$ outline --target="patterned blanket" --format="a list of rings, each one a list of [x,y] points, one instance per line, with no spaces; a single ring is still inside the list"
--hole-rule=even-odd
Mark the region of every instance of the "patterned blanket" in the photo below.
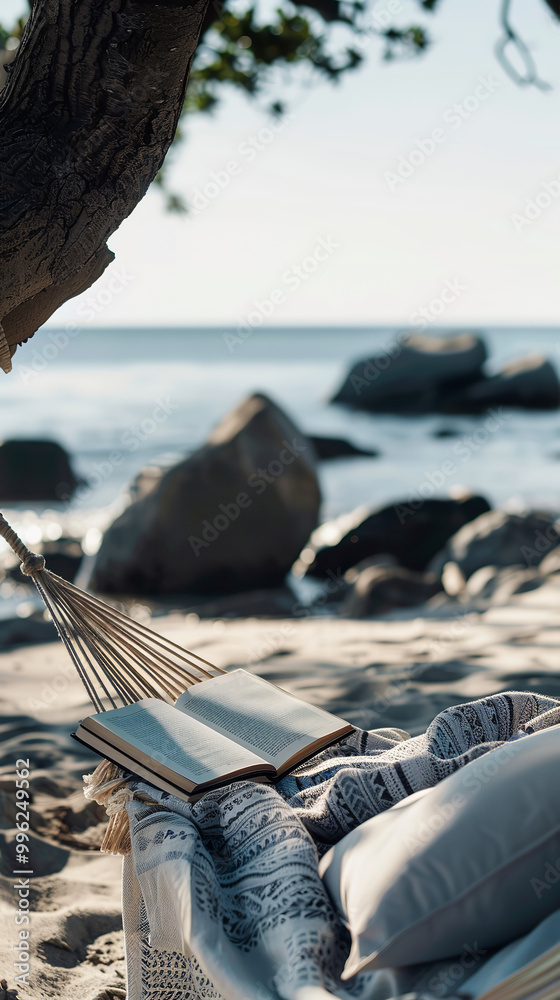
[[[522,735],[560,722],[560,700],[512,691],[448,709],[438,714],[424,735],[412,738],[400,730],[356,731],[335,747],[324,751],[274,786],[242,781],[204,795],[197,802],[188,803],[136,780],[130,784],[135,796],[126,806],[130,823],[132,851],[124,860],[123,900],[130,1000],[204,1000],[325,1000],[329,995],[348,1000],[386,1000],[406,994],[417,996],[456,996],[457,982],[433,966],[362,973],[344,984],[339,980],[349,948],[348,934],[336,916],[318,873],[318,857],[353,828],[412,793],[434,785],[470,761]],[[140,801],[148,793],[153,802]]]

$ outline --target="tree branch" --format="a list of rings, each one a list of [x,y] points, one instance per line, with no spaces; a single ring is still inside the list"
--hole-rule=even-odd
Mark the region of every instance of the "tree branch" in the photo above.
[[[503,31],[502,38],[498,40],[495,49],[496,56],[505,71],[517,85],[530,85],[535,86],[544,91],[551,89],[550,85],[539,78],[535,61],[528,46],[513,28],[510,22],[510,12],[511,0],[502,0],[500,19]],[[523,68],[521,73],[516,67],[509,57],[508,50],[510,46],[516,51],[520,62]]]
[[[61,304],[91,286],[114,257],[105,242],[140,201],[160,167],[174,135],[183,103],[188,74],[209,0],[37,0],[0,100],[0,365],[8,372],[16,346],[29,338]]]

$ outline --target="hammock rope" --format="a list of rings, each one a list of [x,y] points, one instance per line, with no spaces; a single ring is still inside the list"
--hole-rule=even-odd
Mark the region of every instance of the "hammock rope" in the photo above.
[[[145,697],[154,697],[173,703],[190,685],[226,672],[195,653],[185,649],[48,570],[43,555],[31,552],[0,513],[0,533],[21,561],[21,571],[32,579],[83,684],[89,698],[97,712],[134,703]]]
[[[226,672],[195,653],[185,649],[48,570],[43,555],[31,552],[0,513],[0,533],[21,561],[21,571],[32,579],[71,659],[96,712],[134,703],[145,697],[154,697],[172,703],[191,685]],[[104,758],[91,775],[84,775],[85,795],[106,808],[110,820],[100,850],[112,854],[127,854],[131,850],[129,826],[126,805],[134,795],[128,785],[129,778],[114,764]]]

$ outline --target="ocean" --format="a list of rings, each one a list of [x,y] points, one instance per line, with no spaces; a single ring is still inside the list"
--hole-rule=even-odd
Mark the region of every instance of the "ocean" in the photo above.
[[[404,417],[364,414],[328,403],[351,363],[389,345],[398,331],[389,329],[299,328],[256,329],[244,340],[231,329],[44,329],[16,353],[13,372],[2,380],[0,419],[1,437],[49,437],[69,450],[76,472],[88,482],[69,504],[13,505],[3,511],[30,545],[67,531],[85,538],[86,551],[94,553],[105,525],[123,508],[128,485],[142,466],[174,462],[203,444],[211,428],[248,393],[259,391],[269,394],[305,432],[341,436],[362,447],[380,450],[379,458],[346,458],[320,464],[324,521],[362,505],[377,505],[429,495],[444,495],[464,488],[483,494],[493,504],[518,508],[537,506],[560,509],[560,412],[505,411],[502,421],[488,422],[488,417]],[[543,353],[560,366],[560,329],[491,329],[482,331],[489,347],[491,371],[507,361],[530,353]],[[434,436],[444,428],[456,436]]]

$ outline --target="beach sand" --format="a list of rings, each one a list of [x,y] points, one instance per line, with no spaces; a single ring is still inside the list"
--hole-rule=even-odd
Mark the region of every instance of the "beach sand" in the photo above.
[[[223,667],[246,666],[309,701],[337,713],[364,729],[392,725],[417,735],[444,707],[508,689],[536,691],[560,697],[557,652],[560,641],[560,577],[557,573],[539,589],[510,599],[504,606],[468,607],[450,602],[415,608],[364,621],[321,618],[290,620],[239,619],[196,622],[192,616],[175,615],[153,619],[154,628]],[[78,720],[91,710],[64,648],[58,642],[42,646],[19,647],[0,653],[0,783],[2,858],[0,881],[0,976],[15,988],[14,949],[20,927],[15,922],[18,898],[14,877],[16,761],[29,758],[32,791],[30,853],[33,875],[31,882],[31,971],[28,988],[20,988],[20,997],[104,1000],[125,996],[124,944],[121,926],[120,859],[99,854],[104,827],[103,813],[81,795],[82,774],[93,769],[98,760],[69,737]]]

